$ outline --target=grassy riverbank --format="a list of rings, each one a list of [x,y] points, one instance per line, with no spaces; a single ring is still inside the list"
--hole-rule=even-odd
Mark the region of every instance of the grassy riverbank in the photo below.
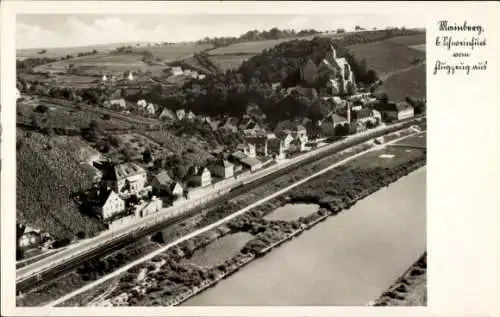
[[[420,151],[420,155],[411,155],[406,161],[396,160],[377,167],[361,168],[356,163],[356,159],[342,167],[325,173],[310,181],[293,189],[289,192],[253,209],[222,226],[213,230],[212,235],[206,234],[184,242],[174,247],[155,259],[133,268],[121,279],[119,284],[101,305],[111,305],[115,306],[132,305],[137,306],[176,305],[234,272],[248,262],[249,258],[261,256],[274,247],[290,239],[322,219],[348,208],[364,197],[425,165],[425,151]],[[200,267],[189,261],[197,251],[204,248],[223,235],[238,232],[246,232],[254,236],[238,253],[221,264],[210,267]],[[270,221],[263,218],[285,202],[317,203],[321,206],[318,211],[306,217],[301,217],[294,221]],[[210,237],[217,237],[211,241]]]
[[[374,301],[373,306],[427,306],[427,255],[425,252],[394,284],[376,300]]]

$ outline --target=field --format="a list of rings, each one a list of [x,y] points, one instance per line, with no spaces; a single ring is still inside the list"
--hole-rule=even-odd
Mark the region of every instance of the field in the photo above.
[[[211,45],[200,45],[185,43],[179,43],[171,45],[163,46],[139,47],[133,47],[132,53],[120,53],[100,52],[95,55],[76,57],[71,59],[58,61],[48,64],[36,67],[35,71],[43,72],[48,71],[65,72],[71,63],[76,67],[83,68],[83,71],[90,74],[99,74],[104,71],[121,74],[128,70],[135,72],[141,71],[144,72],[149,71],[154,75],[160,76],[165,68],[164,63],[187,58],[194,53],[211,48]],[[147,64],[142,61],[144,51],[152,52],[155,62],[154,66]]]
[[[35,106],[23,103],[17,103],[17,123],[23,125],[31,125],[34,118],[41,127],[49,127],[55,129],[70,129],[75,131],[75,133],[79,133],[80,129],[87,128],[94,119],[102,129],[121,129],[130,128],[133,126],[128,123],[111,117],[107,120],[101,115],[88,111],[84,111],[43,103],[42,104],[47,105],[48,109],[45,113],[37,112]]]
[[[215,63],[224,70],[232,69],[236,69],[247,59],[249,59],[254,56],[261,53],[265,49],[269,49],[283,42],[298,40],[312,40],[314,37],[319,36],[335,38],[339,38],[343,36],[343,34],[337,34],[333,33],[331,34],[320,34],[308,36],[292,38],[286,38],[274,40],[270,40],[247,42],[238,43],[208,51],[212,60]]]
[[[354,54],[357,58],[366,60],[368,67],[374,69],[378,73],[380,77],[406,69],[420,62],[425,60],[425,52],[414,50],[405,45],[393,41],[387,40],[370,43],[353,45],[348,47]]]
[[[389,76],[384,82],[382,86],[377,89],[377,92],[383,92],[387,93],[389,99],[397,101],[400,100],[404,100],[406,96],[413,97],[426,97],[426,65],[425,63],[418,66],[402,72]]]
[[[82,231],[87,235],[94,235],[104,228],[97,219],[81,213],[71,196],[76,193],[91,187],[95,173],[94,167],[81,162],[86,157],[85,152],[92,153],[91,149],[75,151],[76,144],[84,145],[77,137],[69,137],[53,138],[34,132],[26,132],[18,129],[17,134],[18,147],[17,152],[17,221],[42,230],[57,238],[73,238],[78,232]]]
[[[38,72],[54,71],[57,72],[66,72],[70,64],[72,64],[87,74],[97,75],[106,72],[117,74],[122,74],[126,71],[136,72],[140,71],[144,72],[149,71],[154,75],[161,75],[165,66],[159,65],[149,65],[141,61],[143,55],[139,53],[119,54],[113,54],[101,53],[101,54],[79,57],[67,60],[58,61],[48,64],[37,66],[34,70]]]
[[[245,60],[249,59],[253,56],[255,55],[251,54],[242,54],[234,55],[226,54],[222,54],[220,55],[212,55],[211,54],[210,59],[223,70],[225,71],[231,69],[237,69]]]
[[[152,131],[144,133],[146,136],[160,144],[167,153],[174,154],[181,154],[187,164],[203,164],[208,160],[213,158],[209,152],[211,149],[210,145],[206,142],[194,137],[189,138],[187,137],[179,137],[169,131]]]
[[[424,33],[420,34],[404,36],[399,36],[386,40],[386,42],[409,46],[420,44],[425,44],[426,42],[426,35],[427,34]]]
[[[117,141],[117,145],[116,150],[111,152],[106,155],[112,158],[115,154],[118,158],[122,158],[122,154],[120,153],[123,149],[128,152],[131,158],[142,160],[142,155],[146,149],[151,149],[153,157],[159,157],[162,150],[159,144],[139,134],[132,133],[130,134],[121,134],[114,136]]]

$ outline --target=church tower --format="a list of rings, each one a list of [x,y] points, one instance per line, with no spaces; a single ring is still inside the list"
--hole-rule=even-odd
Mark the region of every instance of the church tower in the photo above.
[[[331,49],[332,58],[334,59],[338,58],[336,56],[336,51],[333,45],[330,45]]]

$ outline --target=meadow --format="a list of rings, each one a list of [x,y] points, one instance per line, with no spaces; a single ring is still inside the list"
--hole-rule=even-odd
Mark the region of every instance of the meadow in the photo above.
[[[403,100],[407,97],[420,98],[426,98],[426,64],[424,63],[416,67],[391,75],[386,79],[381,87],[379,87],[377,92],[383,92],[387,93],[389,99],[397,101],[399,100]]]
[[[369,68],[373,69],[382,77],[385,75],[394,73],[408,68],[425,60],[425,52],[412,49],[405,45],[393,41],[387,40],[370,43],[352,45],[348,47],[358,59],[365,59]]]

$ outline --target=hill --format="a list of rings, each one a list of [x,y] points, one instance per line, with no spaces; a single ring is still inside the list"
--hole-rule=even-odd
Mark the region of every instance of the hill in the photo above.
[[[100,74],[104,72],[122,74],[126,71],[139,72],[150,72],[155,76],[160,76],[166,67],[166,63],[187,58],[198,52],[212,48],[214,46],[207,44],[202,44],[176,43],[174,44],[166,44],[158,46],[145,47],[121,46],[110,51],[103,51],[93,54],[84,56],[67,58],[41,65],[34,68],[35,72],[67,72],[69,68],[73,68],[90,75]]]
[[[403,100],[407,97],[417,98],[426,97],[426,65],[425,63],[408,70],[397,73],[388,77],[383,84],[377,91],[379,93],[387,93],[390,100]]]
[[[425,44],[425,34],[416,34],[418,35],[400,36],[384,40],[370,43],[351,45],[347,48],[359,59],[365,59],[370,68],[375,69],[381,78],[388,75],[407,68],[413,65],[419,64],[425,60],[425,51],[413,49],[411,46]]]
[[[74,193],[90,188],[94,175],[93,168],[85,164],[81,164],[79,153],[84,143],[76,137],[60,137],[52,138],[36,132],[28,132],[18,129],[17,134],[17,208],[16,216],[19,223],[27,224],[50,234],[56,238],[72,238],[81,231],[87,235],[94,235],[104,229],[102,224],[96,219],[81,213],[75,201],[71,198]]]

